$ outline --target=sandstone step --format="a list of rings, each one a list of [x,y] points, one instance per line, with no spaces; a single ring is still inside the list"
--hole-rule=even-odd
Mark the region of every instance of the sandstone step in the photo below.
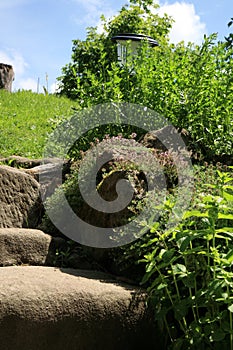
[[[0,267],[0,328],[1,350],[113,350],[120,349],[124,350],[153,348],[161,349],[160,343],[161,339],[151,320],[151,314],[145,304],[146,294],[139,289],[116,281],[111,277],[101,272],[70,269],[60,269],[51,267],[31,266]]]
[[[15,228],[0,228],[0,266],[26,265],[55,266],[59,267],[64,265],[67,267],[83,269],[98,269],[102,267],[95,261],[95,257],[89,256],[84,252],[82,248],[77,246],[70,246],[68,241],[60,237],[53,237],[37,229]]]
[[[59,248],[65,247],[66,243],[62,238],[55,238],[41,231],[36,229],[16,228],[0,228],[0,266],[6,266],[26,264],[35,265],[53,265],[53,263],[56,258],[56,250]]]

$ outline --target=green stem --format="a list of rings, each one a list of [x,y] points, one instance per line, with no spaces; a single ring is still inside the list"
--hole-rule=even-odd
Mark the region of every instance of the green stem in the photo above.
[[[192,310],[193,316],[195,321],[197,322],[197,317],[193,304],[192,305]],[[189,295],[191,299],[192,301],[193,299],[192,289],[190,286],[189,289]],[[187,269],[188,265],[186,257],[184,255],[184,262]],[[191,251],[193,249],[192,242],[190,242],[190,247]],[[195,293],[196,291],[196,277],[195,279]],[[195,301],[196,303],[196,298]]]
[[[176,278],[174,272],[173,275],[173,279],[175,286],[176,291],[179,301],[181,301],[181,297],[180,294],[179,289]],[[182,323],[179,321],[180,326],[184,333],[185,334],[187,334],[187,323],[185,317],[182,318],[183,322],[183,326]],[[170,265],[171,267],[171,271],[172,269],[172,264]]]
[[[197,283],[196,278],[195,276],[194,284],[195,296],[197,295]],[[197,316],[198,320],[200,318],[198,306],[196,310]],[[196,298],[195,298],[195,302],[196,302]]]
[[[208,275],[210,275],[210,246],[208,238],[207,241],[207,263],[208,271]]]
[[[216,276],[216,268],[215,253],[216,242],[215,235],[215,223],[214,221],[212,229],[213,231],[213,238],[212,242],[213,246],[213,253],[214,251],[213,258],[213,277],[215,280]]]
[[[229,319],[230,317],[230,344],[231,348],[229,349],[233,350],[233,323],[232,316],[232,312],[228,311],[230,312]]]
[[[233,312],[229,311],[229,315],[230,331],[230,350],[233,350],[233,322],[232,313]],[[231,301],[229,297],[230,295],[229,285],[227,283],[227,288],[228,300],[229,304],[228,302],[229,305]]]
[[[183,318],[184,326],[183,325],[179,320],[178,322],[179,324],[181,329],[184,333],[185,335],[187,332],[187,326],[185,318]],[[174,309],[174,302],[173,302],[171,294],[169,290],[166,286],[165,289],[172,306]],[[156,266],[156,269],[159,274],[161,278],[162,283],[166,284],[165,280],[159,269]],[[169,331],[169,335],[172,342],[172,338]],[[165,316],[164,319],[165,320],[166,320]],[[184,327],[185,325],[185,329]]]
[[[166,317],[164,317],[164,321],[167,331],[169,337],[172,343],[174,340],[170,331],[170,330]]]

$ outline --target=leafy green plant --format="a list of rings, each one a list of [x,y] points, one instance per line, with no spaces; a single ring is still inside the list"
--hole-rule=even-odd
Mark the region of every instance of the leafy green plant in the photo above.
[[[76,243],[70,240],[68,240],[65,247],[61,247],[57,248],[55,252],[55,256],[53,261],[53,265],[55,266],[62,267],[70,267],[70,263],[71,261],[72,255],[76,248]]]
[[[155,318],[162,330],[168,334],[167,347],[173,349],[233,349],[233,325],[232,320],[233,304],[232,283],[233,246],[232,242],[233,232],[233,179],[232,174],[218,171],[219,183],[208,185],[217,192],[212,194],[200,192],[194,207],[184,214],[182,222],[176,227],[165,232],[158,229],[158,225],[154,225],[151,230],[153,237],[141,247],[148,250],[142,261],[147,264],[146,273],[141,283],[147,286],[155,311]]]

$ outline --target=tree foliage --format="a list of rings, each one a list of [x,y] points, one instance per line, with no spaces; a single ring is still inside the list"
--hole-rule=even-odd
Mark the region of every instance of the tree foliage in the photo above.
[[[133,0],[129,6],[123,6],[118,15],[108,20],[102,17],[104,32],[98,33],[96,28],[88,28],[86,41],[74,40],[72,59],[63,69],[63,74],[60,78],[61,86],[61,93],[78,100],[81,107],[85,107],[106,102],[117,101],[122,101],[144,105],[164,115],[175,127],[184,128],[188,130],[197,146],[203,144],[210,159],[213,154],[232,154],[233,120],[232,116],[233,104],[233,47],[226,48],[226,42],[217,41],[217,35],[213,34],[208,37],[204,37],[201,45],[179,43],[176,45],[169,43],[168,36],[172,21],[168,16],[160,17],[151,10],[150,1]],[[140,54],[135,58],[128,57],[128,64],[122,67],[118,64],[115,44],[111,41],[111,37],[121,32],[132,32],[141,33],[154,37],[159,43],[159,47],[148,48],[146,42],[142,45]]]
[[[228,48],[232,48],[233,46],[233,33],[230,33],[226,38],[225,36],[226,43],[226,47]],[[231,27],[233,24],[233,17],[232,17],[228,24],[228,27]]]
[[[59,78],[61,93],[71,98],[80,98],[83,88],[86,92],[92,84],[92,80],[89,76],[93,74],[96,78],[104,78],[106,82],[110,79],[106,72],[112,69],[112,64],[117,63],[116,47],[111,38],[120,33],[140,33],[151,36],[159,41],[163,41],[167,36],[171,27],[171,19],[167,16],[162,17],[148,9],[156,9],[159,5],[152,5],[153,1],[133,0],[130,5],[126,5],[122,7],[117,16],[107,19],[103,15],[101,18],[101,25],[103,30],[100,34],[96,27],[87,27],[87,33],[86,40],[83,41],[78,39],[73,40],[72,55],[71,62],[62,68],[62,76]]]

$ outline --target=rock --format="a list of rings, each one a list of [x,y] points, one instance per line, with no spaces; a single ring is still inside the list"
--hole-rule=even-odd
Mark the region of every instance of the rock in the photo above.
[[[14,73],[12,65],[4,64],[5,63],[0,63],[0,89],[5,89],[11,92],[12,88],[12,83],[14,79]]]
[[[141,144],[146,147],[151,148],[164,152],[171,150],[177,151],[184,147],[182,146],[184,145],[180,145],[180,138],[183,140],[184,144],[187,148],[189,151],[191,146],[192,140],[187,130],[183,129],[179,130],[176,130],[173,126],[169,125],[157,130],[151,131],[144,135],[140,141]]]
[[[34,229],[16,228],[0,228],[0,266],[8,266],[25,264],[36,265],[53,265],[56,261],[56,249],[65,250],[66,248],[66,242],[61,238],[53,238],[50,236],[39,230]]]
[[[87,254],[83,248],[74,242],[68,241],[60,237],[53,237],[38,229],[16,228],[0,228],[0,266],[26,265],[67,267],[90,270],[103,270],[103,267],[95,261],[95,259]]]
[[[139,289],[115,280],[111,277],[100,272],[68,269],[57,269],[50,267],[20,266],[16,267],[0,267],[0,325],[1,350],[101,350],[105,349],[112,350],[135,350],[151,348],[162,349],[162,337],[152,321],[150,310],[145,306],[146,294]]]
[[[37,225],[41,218],[42,209],[39,188],[39,183],[31,176],[17,169],[12,168],[8,166],[0,166],[0,227],[23,227],[36,228]]]
[[[40,184],[41,199],[42,198],[44,202],[48,196],[49,197],[55,192],[56,188],[62,184],[63,177],[62,175],[62,171],[61,167],[63,167],[63,163],[62,162],[59,162],[55,163],[47,163],[39,165],[29,169],[25,169],[24,171],[34,177]]]
[[[11,167],[15,167],[34,177],[37,182],[40,182],[40,188],[41,196],[44,201],[53,194],[56,188],[63,182],[67,175],[70,171],[70,165],[69,161],[57,158],[31,159],[19,156],[14,155],[9,157],[4,158],[0,158],[0,163],[7,165]]]
[[[13,156],[2,158],[0,158],[0,162],[10,166],[13,167],[23,168],[26,169],[30,169],[34,167],[40,166],[41,164],[56,163],[60,161],[61,163],[61,160],[59,159],[53,159],[49,158],[41,159],[30,159],[28,158],[15,155],[11,155]]]
[[[29,169],[26,169],[23,171],[31,175],[38,181],[40,180],[40,178],[45,179],[46,181],[47,176],[49,179],[57,175],[58,172],[61,168],[62,164],[60,163],[48,163],[44,164],[41,164],[37,166],[33,167]]]
[[[0,162],[10,166],[12,167],[16,167],[21,168],[19,167],[27,168],[31,168],[33,167],[41,164],[41,159],[30,159],[28,158],[15,155],[11,155],[13,156],[2,158],[0,158]]]

